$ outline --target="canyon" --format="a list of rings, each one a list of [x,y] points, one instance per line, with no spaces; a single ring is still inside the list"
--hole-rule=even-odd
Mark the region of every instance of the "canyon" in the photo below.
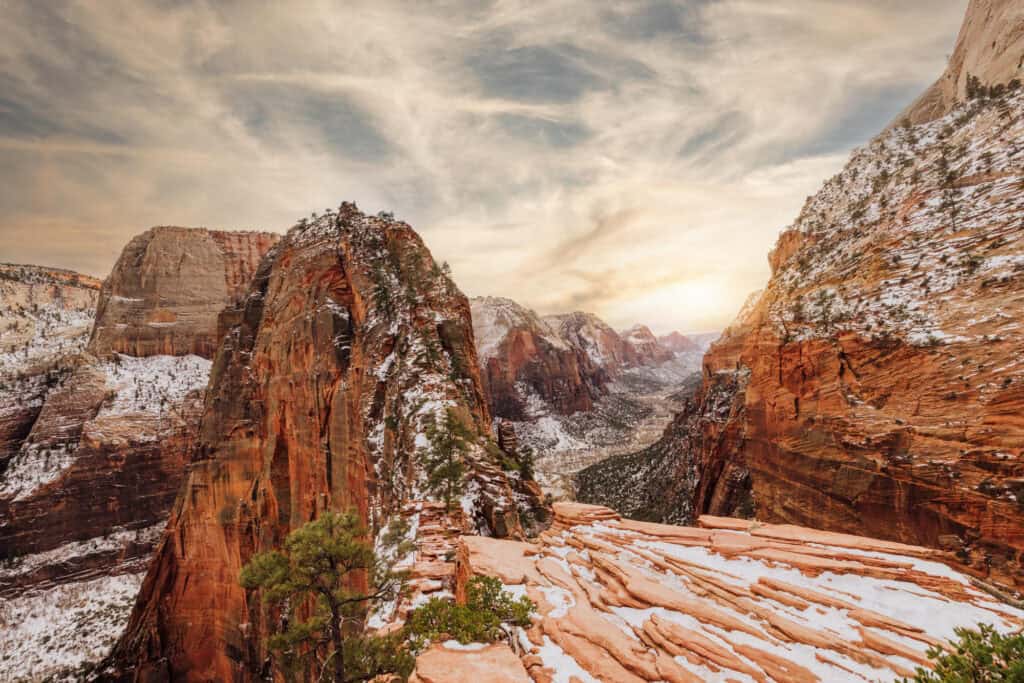
[[[359,628],[389,632],[433,596],[464,602],[473,577],[495,577],[508,593],[533,601],[532,623],[490,643],[433,642],[418,658],[413,683],[500,681],[528,683],[895,680],[931,664],[927,651],[955,637],[955,629],[989,622],[1006,633],[1024,630],[1024,449],[1024,362],[1020,344],[1024,303],[1024,9],[1009,0],[971,0],[953,55],[939,80],[808,200],[768,255],[771,277],[720,335],[655,334],[643,324],[618,332],[591,312],[542,315],[508,298],[467,298],[410,225],[385,212],[370,216],[348,201],[276,233],[156,226],[129,241],[105,281],[61,269],[0,264],[0,674],[3,680],[228,681],[280,680],[267,640],[284,618],[239,584],[241,567],[326,511],[355,511],[380,557],[393,521],[407,528],[407,592],[359,617]],[[448,482],[438,477],[439,431],[460,434],[459,471]]]
[[[954,552],[965,570],[1017,589],[1023,583],[1024,539],[1020,503],[1024,433],[1024,369],[1021,365],[1019,312],[1024,304],[1024,198],[1021,173],[1024,102],[1015,55],[1019,53],[1022,13],[1013,3],[972,1],[951,67],[935,87],[948,96],[936,110],[920,105],[852,156],[847,166],[806,203],[795,223],[782,233],[769,257],[773,276],[704,357],[702,384],[660,439],[646,451],[609,460],[580,473],[580,500],[610,505],[627,516],[689,524],[702,514],[751,517],[940,548]]]
[[[535,484],[503,468],[493,438],[472,332],[469,302],[433,259],[417,234],[406,224],[384,217],[367,216],[348,204],[293,227],[261,263],[245,296],[219,316],[223,339],[213,362],[210,384],[192,461],[126,630],[102,675],[139,680],[253,680],[267,670],[266,636],[273,627],[262,607],[237,582],[242,565],[255,553],[279,546],[287,534],[327,509],[354,510],[377,532],[413,501],[436,497],[429,484],[430,428],[447,419],[458,420],[473,437],[467,447],[465,485],[459,502],[468,531],[521,539],[547,516]]]
[[[584,467],[617,454],[633,452],[656,441],[676,411],[682,407],[680,391],[698,375],[705,344],[675,332],[658,340],[646,325],[638,325],[620,334],[594,314],[583,312],[542,316],[508,298],[486,297],[471,299],[475,339],[486,391],[497,428],[515,436],[516,448],[533,455],[536,477],[544,492],[555,499],[572,498],[574,474]]]

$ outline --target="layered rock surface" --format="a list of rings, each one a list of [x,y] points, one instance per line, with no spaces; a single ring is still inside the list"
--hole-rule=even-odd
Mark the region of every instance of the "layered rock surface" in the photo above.
[[[42,407],[46,394],[69,370],[66,359],[82,351],[91,330],[100,284],[96,279],[69,271],[24,265],[0,264],[0,475],[29,432]]]
[[[704,387],[668,429],[662,441],[644,456],[600,464],[582,476],[593,485],[587,500],[623,504],[623,513],[687,522],[701,514],[746,515],[954,550],[970,570],[1015,587],[1023,584],[1024,516],[1021,506],[1024,445],[1024,367],[1021,363],[1019,311],[1024,307],[1024,174],[1024,95],[1006,88],[1001,96],[970,99],[930,124],[893,128],[853,154],[848,166],[807,203],[795,224],[781,235],[770,259],[774,273],[764,292],[753,298],[736,323],[704,358]],[[632,481],[642,495],[615,486],[614,478]]]
[[[252,554],[278,546],[288,533],[327,509],[355,509],[377,531],[415,500],[431,499],[424,462],[432,447],[428,426],[450,415],[478,435],[465,459],[469,472],[461,505],[468,528],[497,535],[523,535],[519,509],[536,507],[536,488],[497,467],[496,447],[490,447],[490,418],[481,383],[468,301],[435,263],[417,234],[405,223],[362,215],[352,204],[343,204],[339,210],[295,227],[261,263],[245,298],[221,315],[225,336],[215,359],[194,459],[126,632],[111,663],[111,674],[146,680],[249,680],[259,675],[267,658],[262,644],[270,626],[258,600],[238,586],[239,570]]]
[[[670,526],[624,520],[605,507],[555,503],[555,524],[536,545],[466,536],[456,557],[460,585],[476,574],[497,577],[513,593],[527,595],[538,606],[531,629],[519,629],[511,645],[534,682],[591,681],[697,683],[701,681],[892,681],[928,664],[926,649],[954,636],[953,628],[990,622],[1005,633],[1024,625],[1024,612],[1000,602],[973,585],[971,579],[949,568],[935,550],[801,528],[703,517],[699,528]],[[442,645],[423,658],[424,668],[434,671],[440,658],[455,672],[475,666],[479,651],[444,650]]]
[[[474,331],[483,373],[484,387],[493,415],[516,421],[524,421],[539,401],[558,414],[569,414],[592,409],[595,401],[607,392],[606,387],[617,367],[609,368],[582,347],[563,337],[558,329],[532,311],[509,299],[485,297],[471,300]]]

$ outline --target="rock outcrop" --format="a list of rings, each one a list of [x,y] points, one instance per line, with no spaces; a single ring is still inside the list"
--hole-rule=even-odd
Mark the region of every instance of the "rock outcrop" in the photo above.
[[[14,675],[40,678],[63,673],[103,656],[119,635],[181,483],[196,437],[211,361],[187,352],[206,348],[217,335],[217,317],[195,318],[174,333],[173,345],[140,343],[135,324],[110,324],[110,313],[125,294],[146,292],[146,299],[132,304],[141,321],[166,305],[180,311],[197,311],[209,306],[223,307],[237,296],[237,279],[251,268],[252,250],[265,251],[265,235],[219,233],[206,230],[154,229],[131,241],[105,286],[73,274],[29,278],[33,299],[4,290],[4,309],[16,307],[39,321],[26,348],[13,354],[15,393],[1,395],[26,407],[24,424],[7,439],[8,464],[0,473],[0,554],[9,561],[0,569],[0,617],[9,627],[0,642],[0,679]],[[74,613],[74,619],[58,619],[52,629],[40,630],[22,616],[44,611]],[[195,289],[195,279],[208,284],[194,264],[216,262],[219,288]],[[107,311],[107,323],[101,332],[91,326],[99,292],[99,309]],[[3,281],[1,287],[24,286],[25,276]],[[135,290],[124,289],[124,283],[145,283]],[[89,638],[77,637],[87,622]]]
[[[970,0],[965,20],[945,73],[899,117],[898,121],[905,119],[913,124],[927,123],[944,116],[958,104],[966,101],[978,85],[985,87],[1005,85],[1016,79],[1024,78],[1024,16],[1024,7],[1014,0]],[[971,78],[976,78],[977,82],[972,85]]]
[[[1001,632],[1014,632],[1024,626],[1024,611],[1000,602],[944,563],[947,558],[936,550],[784,525],[769,525],[703,516],[698,528],[627,521],[605,507],[555,503],[555,524],[534,544],[464,536],[456,558],[457,593],[476,574],[498,578],[509,591],[527,595],[537,606],[532,626],[515,632],[514,644],[531,679],[539,683],[561,680],[694,683],[710,680],[830,682],[892,679],[912,675],[916,666],[929,667],[926,650],[954,636],[954,628],[992,622]],[[483,651],[495,658],[498,672],[515,671],[505,650],[469,646],[454,650],[438,645],[420,659],[423,670],[433,673],[441,661],[458,681],[462,669],[477,671]]]
[[[178,227],[155,227],[130,240],[103,286],[89,349],[94,354],[101,357],[116,353],[138,356],[169,355],[179,356],[192,354],[211,359],[219,342],[217,319],[221,310],[245,291],[262,256],[280,238],[278,234],[259,232],[230,232]]]
[[[355,509],[376,531],[413,501],[434,495],[428,486],[425,458],[432,448],[428,426],[453,418],[478,435],[466,456],[468,472],[461,504],[468,528],[500,536],[522,536],[521,508],[541,514],[534,486],[500,470],[490,431],[490,416],[481,383],[468,302],[433,260],[417,234],[407,224],[363,215],[349,203],[338,210],[297,226],[263,259],[245,297],[222,313],[221,324],[226,333],[214,361],[195,456],[127,629],[111,661],[112,670],[139,680],[252,680],[264,668],[268,614],[237,583],[241,567],[254,553],[278,546],[288,533],[327,509]]]
[[[100,283],[97,279],[69,271],[26,265],[0,264],[0,476],[30,431],[41,409],[47,392],[70,371],[66,360],[82,351],[91,330]]]
[[[925,125],[892,128],[853,155],[846,168],[808,201],[795,224],[782,234],[771,257],[772,279],[704,358],[704,386],[647,457],[598,465],[585,476],[600,486],[592,502],[623,501],[630,494],[608,490],[611,475],[637,483],[644,493],[622,511],[655,517],[690,522],[699,514],[742,515],[949,549],[973,572],[1012,586],[1024,586],[1024,468],[1024,371],[1019,350],[1021,323],[1015,312],[1024,308],[1024,165],[1024,93],[1006,87],[998,97],[983,93],[955,106],[947,115]],[[972,14],[988,5],[1019,16],[1009,3],[971,2]],[[968,43],[961,48],[973,55],[979,46]]]
[[[641,323],[620,334],[627,352],[627,365],[657,365],[667,362],[673,358],[674,352],[664,347],[648,327]]]
[[[595,401],[607,391],[606,386],[611,376],[608,368],[584,348],[562,337],[560,331],[532,311],[509,299],[486,297],[471,300],[473,322],[483,374],[484,388],[494,416],[520,421],[527,419],[538,410],[537,402],[559,414],[568,414],[592,409]]]
[[[700,344],[689,336],[684,335],[677,331],[674,331],[668,334],[657,338],[658,343],[664,348],[674,353],[697,352],[701,350]]]

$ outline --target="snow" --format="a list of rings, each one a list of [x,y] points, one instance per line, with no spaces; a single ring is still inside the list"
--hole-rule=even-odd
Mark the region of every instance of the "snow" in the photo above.
[[[570,656],[560,647],[552,641],[546,634],[543,638],[543,644],[539,648],[538,654],[543,663],[543,667],[553,671],[552,683],[573,683],[577,681],[581,683],[601,683],[588,673]]]
[[[179,406],[191,392],[205,390],[212,362],[198,356],[155,356],[140,358],[118,354],[115,359],[101,362],[98,367],[106,376],[106,385],[112,397],[102,405],[94,420],[110,417],[138,414],[160,417]],[[0,490],[0,498],[12,497],[16,500],[25,499],[38,489],[55,481],[75,462],[78,446],[76,442],[44,447],[27,442],[9,462]],[[154,441],[159,438],[159,430],[150,432],[138,432],[132,436],[139,441]]]
[[[115,360],[102,362],[101,367],[107,377],[107,387],[115,393],[114,399],[104,405],[98,417],[143,413],[159,415],[165,412],[169,406],[179,405],[190,392],[205,390],[212,365],[211,361],[195,355],[177,357],[164,355],[141,357],[118,355]]]
[[[7,600],[0,598],[0,680],[40,680],[51,675],[60,681],[85,664],[97,662],[109,653],[126,624],[145,573],[111,576],[81,582],[57,585],[39,593],[32,593]]]
[[[449,640],[442,643],[442,645],[445,649],[457,651],[478,651],[484,649],[489,646],[485,643],[473,643],[463,644],[456,640]]]
[[[119,551],[130,543],[153,544],[158,540],[166,524],[162,522],[151,526],[139,529],[118,529],[108,534],[81,541],[70,542],[48,551],[22,556],[4,565],[0,565],[0,577],[10,577],[23,575],[44,567],[98,554]]]

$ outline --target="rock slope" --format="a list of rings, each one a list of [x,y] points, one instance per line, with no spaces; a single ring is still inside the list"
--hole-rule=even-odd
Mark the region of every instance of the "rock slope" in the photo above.
[[[1019,312],[1024,306],[1024,145],[1024,93],[1010,84],[959,103],[946,115],[923,125],[894,127],[854,154],[846,168],[807,203],[796,222],[782,234],[770,258],[773,274],[764,292],[753,298],[738,320],[704,358],[704,387],[647,456],[601,464],[582,476],[592,484],[590,501],[626,503],[622,512],[656,518],[689,522],[698,514],[756,514],[761,518],[950,549],[973,571],[1012,586],[1022,585],[1024,473],[1024,366],[1021,361]],[[639,496],[614,485],[614,477],[629,479],[643,490]]]
[[[499,451],[492,445],[489,413],[481,385],[468,301],[435,263],[419,237],[406,223],[363,215],[350,203],[296,227],[263,259],[244,298],[221,315],[226,334],[216,356],[194,458],[128,627],[111,662],[111,674],[144,680],[249,680],[260,674],[266,658],[262,643],[269,626],[258,601],[238,585],[239,570],[253,553],[278,546],[287,534],[326,509],[356,509],[376,531],[413,501],[437,499],[427,485],[425,459],[432,449],[428,426],[450,415],[478,435],[466,456],[468,470],[461,506],[468,528],[500,536],[519,536],[542,510],[534,486],[499,468]]]
[[[955,627],[991,623],[1005,633],[1024,626],[1024,611],[1001,603],[942,562],[945,558],[935,550],[785,525],[768,525],[702,516],[700,529],[623,520],[608,508],[556,502],[554,526],[535,544],[464,536],[455,562],[459,587],[475,575],[496,576],[513,594],[526,595],[538,606],[530,629],[518,629],[510,645],[455,647],[441,644],[422,656],[418,665],[429,673],[421,680],[468,680],[430,677],[437,671],[479,671],[485,657],[492,662],[497,681],[594,681],[697,683],[704,681],[892,681],[928,664],[926,649],[953,637]],[[517,652],[521,670],[509,655]]]
[[[500,432],[509,437],[499,443],[515,443],[518,450],[535,454],[537,479],[546,493],[558,499],[572,496],[572,476],[580,469],[610,455],[634,451],[655,441],[680,405],[674,396],[700,366],[700,348],[679,334],[669,338],[680,350],[671,350],[662,345],[645,325],[637,325],[622,336],[595,315],[581,312],[540,317],[532,311],[508,299],[490,297],[471,300],[478,353],[483,367],[484,386]]]
[[[82,351],[87,341],[92,326],[100,282],[93,278],[69,271],[26,265],[0,264],[0,475],[29,432],[42,407],[46,393],[68,370],[65,359]]]
[[[0,475],[0,550],[7,561],[0,569],[0,620],[6,625],[0,638],[0,678],[36,679],[73,670],[106,654],[123,627],[183,476],[195,438],[211,361],[187,351],[204,349],[217,334],[215,316],[175,332],[176,348],[138,344],[137,329],[130,324],[92,331],[92,344],[85,348],[97,302],[98,283],[62,274],[62,282],[85,283],[88,297],[65,291],[56,300],[73,311],[55,311],[41,303],[33,314],[43,321],[27,351],[16,355],[17,376],[36,377],[45,368],[38,397],[20,389],[12,398],[34,407],[29,420],[11,444],[10,462]],[[152,262],[136,257],[138,242],[185,245],[174,263],[217,261],[221,283],[229,281],[221,272],[245,272],[251,250],[264,251],[264,236],[247,233],[232,235],[204,230],[154,229],[131,242],[98,297],[101,311],[126,291],[115,283],[147,281],[148,300],[133,303],[139,320],[149,319],[171,300],[181,309],[197,310],[186,299],[196,273],[190,268],[167,269],[154,280]],[[72,615],[39,629],[40,621],[62,612]],[[72,338],[57,325],[69,316],[74,325]],[[203,306],[217,305],[208,290],[199,295]],[[220,308],[235,296],[222,284]],[[235,244],[234,251],[222,251],[218,243]],[[163,350],[187,355],[164,355]]]

